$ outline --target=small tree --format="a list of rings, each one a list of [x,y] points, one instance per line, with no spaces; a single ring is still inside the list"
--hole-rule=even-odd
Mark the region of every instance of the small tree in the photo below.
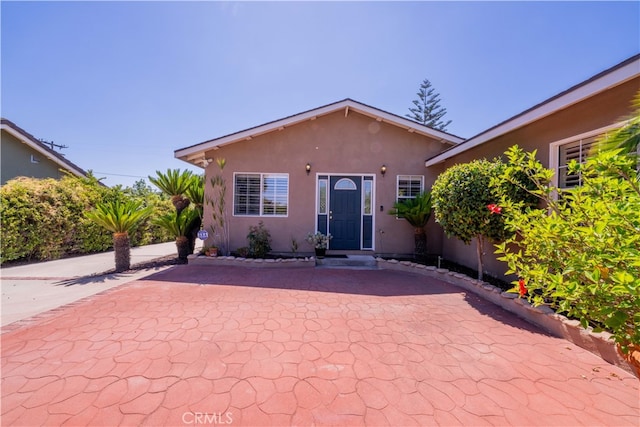
[[[447,235],[456,237],[469,245],[474,238],[477,242],[477,257],[478,279],[482,280],[484,271],[483,260],[485,240],[500,242],[510,235],[510,231],[506,230],[503,217],[499,215],[500,209],[495,203],[504,195],[527,205],[538,201],[525,191],[530,184],[523,182],[524,178],[521,174],[514,176],[518,185],[499,179],[505,166],[499,159],[493,161],[477,160],[469,163],[455,165],[448,169],[436,179],[432,189],[434,211],[436,220],[443,228]]]
[[[390,215],[395,215],[406,220],[414,229],[414,252],[416,257],[424,257],[426,254],[426,238],[425,227],[431,215],[432,209],[431,193],[427,191],[420,194],[414,198],[396,202],[393,207],[389,212]]]
[[[447,126],[451,123],[451,120],[445,122],[441,119],[447,113],[446,108],[440,106],[440,94],[436,92],[431,83],[428,79],[424,79],[417,93],[418,99],[412,101],[414,106],[409,108],[410,114],[406,114],[405,116],[415,121],[423,124],[437,130],[445,131]]]
[[[151,208],[142,208],[142,203],[138,201],[117,201],[98,203],[95,210],[91,211],[85,213],[86,217],[113,233],[113,238],[115,258],[115,267],[117,272],[128,270],[130,267],[130,244],[129,233],[150,214]]]

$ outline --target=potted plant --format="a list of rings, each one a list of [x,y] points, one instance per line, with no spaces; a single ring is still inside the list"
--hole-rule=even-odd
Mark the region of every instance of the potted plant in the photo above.
[[[307,242],[313,246],[315,250],[315,254],[317,258],[322,258],[325,256],[329,241],[333,237],[329,234],[325,235],[320,232],[316,232],[315,234],[309,233],[307,237]]]
[[[202,250],[202,254],[203,254],[206,256],[216,257],[218,254],[218,248],[215,246],[204,246]]]

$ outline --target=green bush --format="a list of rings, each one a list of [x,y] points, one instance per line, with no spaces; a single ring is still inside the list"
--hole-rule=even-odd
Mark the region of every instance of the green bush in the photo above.
[[[249,256],[255,258],[265,258],[267,254],[271,251],[271,237],[269,231],[265,227],[261,220],[257,226],[250,226],[247,237],[249,244]]]
[[[85,217],[84,212],[93,209],[97,203],[110,200],[136,198],[142,199],[144,206],[152,206],[155,216],[172,209],[171,202],[157,194],[137,194],[119,187],[109,188],[102,185],[94,178],[81,179],[71,176],[66,176],[59,180],[27,178],[23,177],[8,181],[0,190],[0,217],[2,221],[0,232],[1,243],[0,262],[20,260],[49,260],[69,255],[101,252],[110,249],[113,245],[111,234]],[[166,233],[147,219],[134,230],[131,241],[133,246],[172,240]]]
[[[496,252],[508,263],[509,272],[520,276],[513,290],[528,298],[534,305],[549,304],[558,311],[580,320],[584,328],[591,325],[597,330],[603,328],[610,331],[625,353],[630,345],[640,346],[640,187],[637,158],[613,143],[629,129],[611,134],[600,146],[609,147],[592,156],[583,165],[573,162],[568,166],[571,173],[581,174],[582,186],[571,189],[559,189],[548,185],[554,172],[543,167],[535,158],[535,153],[525,153],[515,146],[506,153],[513,164],[504,171],[504,179],[511,180],[514,174],[527,174],[536,188],[530,192],[545,202],[545,208],[525,208],[506,197],[502,199],[503,216],[509,229],[517,233],[498,246]]]
[[[522,185],[515,185],[500,179],[505,166],[499,159],[493,161],[483,160],[474,160],[469,163],[455,165],[449,168],[437,178],[432,188],[433,205],[436,222],[442,226],[447,236],[457,238],[466,244],[470,244],[473,239],[477,239],[477,250],[478,280],[483,278],[483,265],[484,241],[498,242],[502,241],[512,233],[506,229],[503,218],[490,210],[487,206],[494,204],[504,195],[527,204],[536,200],[520,187],[528,187],[522,176],[516,176],[516,182]]]

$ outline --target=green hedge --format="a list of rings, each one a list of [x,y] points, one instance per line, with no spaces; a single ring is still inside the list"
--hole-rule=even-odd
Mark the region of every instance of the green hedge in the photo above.
[[[97,202],[110,199],[123,198],[142,198],[146,206],[152,206],[154,211],[153,217],[171,210],[172,206],[168,199],[150,191],[143,192],[126,189],[105,187],[93,178],[84,179],[68,176],[59,180],[27,178],[23,177],[8,181],[0,190],[0,217],[2,222],[0,230],[0,262],[23,260],[50,260],[72,255],[100,252],[108,250],[112,247],[112,237],[110,233],[84,217],[83,213],[93,208]],[[155,225],[149,220],[142,224],[131,237],[133,246],[170,241],[172,237]]]

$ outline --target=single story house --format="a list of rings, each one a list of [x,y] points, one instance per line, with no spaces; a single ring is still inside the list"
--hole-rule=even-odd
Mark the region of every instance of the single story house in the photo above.
[[[305,242],[306,236],[318,230],[333,235],[328,250],[394,254],[412,254],[414,246],[413,230],[404,220],[388,214],[396,200],[414,196],[431,187],[437,175],[429,173],[424,164],[426,159],[462,142],[461,138],[349,99],[341,101],[176,151],[175,156],[195,165],[206,165],[206,177],[219,173],[215,158],[225,158],[226,166],[223,173],[228,189],[230,250],[247,245],[246,237],[250,226],[262,221],[272,236],[273,252],[291,252],[292,240],[298,243],[300,252],[313,252],[313,248]],[[442,234],[437,224],[429,224],[429,252],[439,252]],[[204,217],[205,230],[211,223],[211,216],[206,205]],[[207,178],[206,195],[211,196],[211,189]]]
[[[64,176],[64,171],[80,177],[87,177],[87,172],[73,163],[47,145],[9,120],[2,117],[0,121],[0,170],[1,178],[0,185],[4,185],[8,181],[19,176],[38,178],[51,178],[58,179]]]
[[[429,189],[439,174],[451,165],[476,159],[500,156],[510,145],[517,144],[527,150],[537,149],[540,160],[547,166],[557,169],[560,185],[575,185],[562,171],[567,161],[581,153],[595,137],[621,124],[620,120],[631,112],[631,101],[640,88],[640,54],[609,69],[467,140],[448,133],[432,129],[410,120],[349,99],[341,101],[174,151],[175,157],[205,168],[207,196],[212,194],[209,178],[220,173],[215,158],[225,158],[226,166],[222,174],[227,184],[227,200],[231,250],[247,245],[246,237],[250,226],[262,221],[271,234],[273,252],[291,253],[292,241],[299,242],[300,252],[313,252],[304,241],[308,233],[318,230],[333,235],[328,250],[338,252],[355,252],[399,256],[412,254],[414,248],[413,229],[406,221],[387,214],[394,203]],[[475,266],[475,247],[445,237],[440,227],[431,220],[427,227],[427,250],[464,265]],[[487,271],[496,275],[505,271],[504,264],[487,259]],[[207,229],[212,223],[210,206],[205,206],[204,224]]]

